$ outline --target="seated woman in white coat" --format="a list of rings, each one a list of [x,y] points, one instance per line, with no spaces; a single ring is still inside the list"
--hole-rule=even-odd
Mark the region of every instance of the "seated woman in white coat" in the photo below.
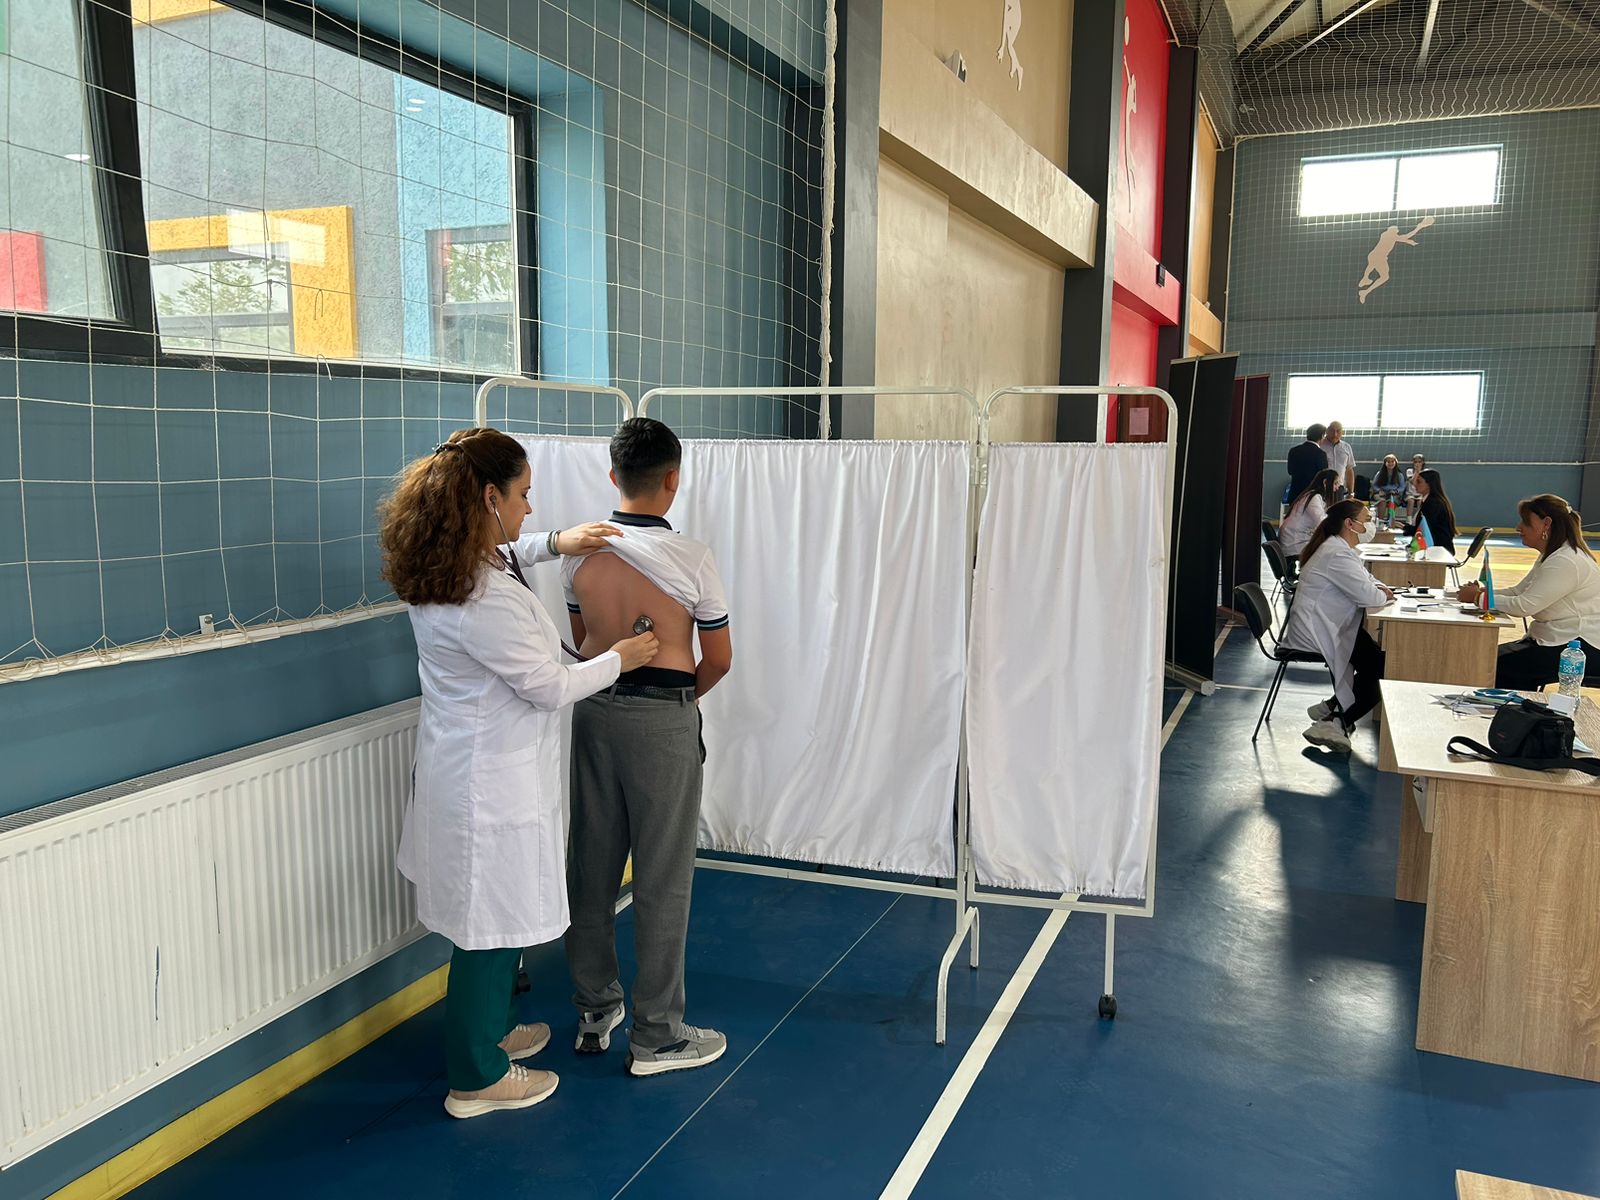
[[[1584,541],[1579,514],[1560,496],[1545,494],[1520,501],[1518,530],[1524,546],[1540,551],[1540,557],[1519,584],[1493,590],[1496,612],[1529,618],[1527,637],[1499,646],[1495,684],[1499,688],[1535,690],[1557,680],[1560,654],[1573,639],[1578,640],[1585,654],[1586,685],[1600,687],[1600,568]],[[1481,583],[1468,583],[1459,592],[1460,600],[1477,603],[1482,592]]]
[[[1329,506],[1336,502],[1339,483],[1337,473],[1329,468],[1316,474],[1305,489],[1292,500],[1279,530],[1279,543],[1285,554],[1294,557],[1301,554],[1313,532],[1326,517]]]
[[[558,630],[525,582],[514,549],[508,559],[499,546],[515,542],[529,509],[530,467],[521,444],[497,430],[459,430],[430,455],[413,462],[381,509],[384,576],[408,607],[418,651],[421,703],[411,798],[404,817],[397,866],[416,885],[419,921],[454,944],[445,1006],[448,1113],[459,1118],[536,1104],[556,1090],[556,1075],[516,1065],[541,1050],[551,1036],[547,1024],[517,1024],[511,1013],[521,949],[561,938],[568,924],[559,710],[612,684],[621,672],[645,665],[657,652],[654,633],[624,640],[586,663],[563,665]],[[518,547],[534,561],[595,551],[622,531],[607,524],[531,536]]]
[[[1373,578],[1355,549],[1372,518],[1365,504],[1358,501],[1342,501],[1331,506],[1325,519],[1312,534],[1301,556],[1300,580],[1282,641],[1285,646],[1322,654],[1335,680],[1335,696],[1308,709],[1313,724],[1303,734],[1310,743],[1349,753],[1349,735],[1359,719],[1376,707],[1385,656],[1363,626],[1367,609],[1389,603],[1394,594]]]

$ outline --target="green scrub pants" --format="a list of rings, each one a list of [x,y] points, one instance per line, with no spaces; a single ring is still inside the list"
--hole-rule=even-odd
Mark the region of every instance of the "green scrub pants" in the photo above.
[[[490,1086],[506,1075],[509,1065],[508,1055],[498,1044],[517,1025],[515,997],[516,978],[522,952],[520,948],[500,948],[471,951],[456,947],[452,954],[445,1005],[447,1077],[451,1090],[476,1091]]]

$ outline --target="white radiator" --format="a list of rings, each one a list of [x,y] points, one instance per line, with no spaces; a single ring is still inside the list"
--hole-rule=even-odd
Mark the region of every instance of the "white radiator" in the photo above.
[[[419,702],[409,701],[46,806],[0,822],[0,1169],[9,1165],[191,1066],[421,936],[412,889],[393,862],[411,775]]]

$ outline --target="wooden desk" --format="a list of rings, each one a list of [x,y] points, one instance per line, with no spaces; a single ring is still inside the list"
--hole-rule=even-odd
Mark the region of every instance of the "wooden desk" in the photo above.
[[[1535,772],[1449,756],[1444,747],[1452,735],[1487,741],[1488,717],[1460,715],[1434,701],[1446,688],[1432,683],[1385,680],[1380,684],[1384,711],[1380,732],[1380,769],[1418,777],[1425,786],[1401,801],[1417,807],[1423,828],[1431,834],[1426,920],[1416,1042],[1419,1049],[1600,1082],[1600,780],[1576,771]],[[1576,719],[1580,739],[1600,747],[1600,709],[1584,698]]]
[[[1463,612],[1452,601],[1447,609],[1415,609],[1418,598],[1408,597],[1370,612],[1369,621],[1378,626],[1377,635],[1385,651],[1384,678],[1479,687],[1494,686],[1500,630],[1514,623],[1503,616],[1487,622],[1478,615]],[[1396,899],[1419,903],[1426,901],[1430,855],[1429,836],[1419,821],[1415,806],[1402,803],[1395,891]],[[1415,782],[1408,776],[1400,777],[1402,799],[1411,793]],[[1429,598],[1432,603],[1442,599],[1442,591]]]
[[[1454,600],[1446,600],[1441,590],[1425,599],[1407,595],[1382,608],[1369,610],[1370,620],[1379,626],[1379,639],[1385,651],[1385,678],[1489,687],[1494,685],[1500,631],[1515,624],[1503,615],[1486,622],[1478,613],[1463,612]],[[1447,605],[1440,608],[1417,608],[1423,603]]]
[[[1358,552],[1374,578],[1392,588],[1403,587],[1416,587],[1443,588],[1447,581],[1447,572],[1452,566],[1459,567],[1460,563],[1455,560],[1433,562],[1412,560],[1408,557],[1371,552],[1358,547]]]
[[[1456,1187],[1458,1200],[1596,1200],[1596,1198],[1575,1193],[1458,1170],[1456,1174]]]

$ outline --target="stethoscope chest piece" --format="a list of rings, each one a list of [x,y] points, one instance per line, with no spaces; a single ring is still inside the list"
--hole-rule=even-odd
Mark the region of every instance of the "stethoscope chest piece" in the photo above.
[[[642,615],[637,618],[632,627],[635,635],[642,635],[653,630],[653,620],[648,616]]]

